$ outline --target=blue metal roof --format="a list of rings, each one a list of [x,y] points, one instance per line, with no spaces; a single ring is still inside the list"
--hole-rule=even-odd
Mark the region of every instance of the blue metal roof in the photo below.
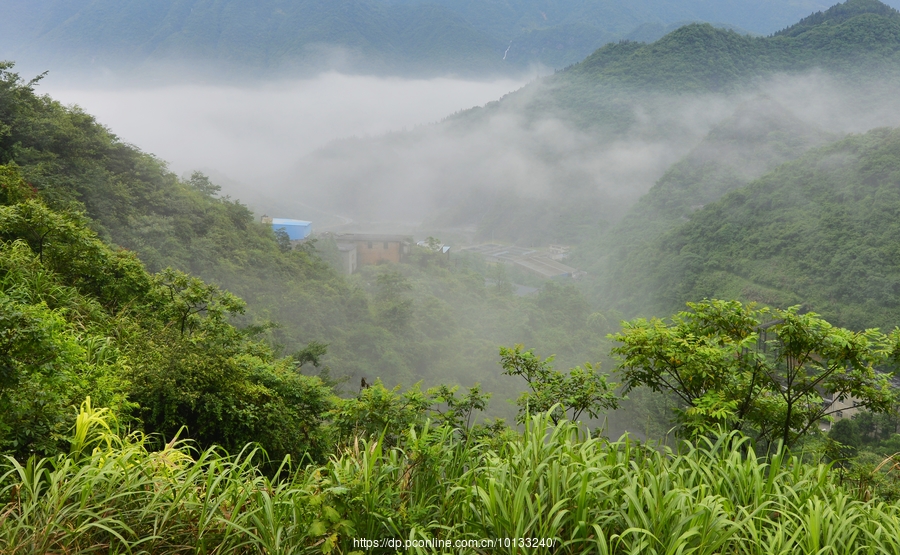
[[[296,225],[297,226],[306,226],[311,225],[311,221],[306,221],[293,219],[277,218],[272,218],[272,225],[275,226]]]
[[[271,224],[274,231],[284,230],[291,240],[300,240],[305,238],[311,234],[311,222],[307,221],[281,218],[272,218]]]

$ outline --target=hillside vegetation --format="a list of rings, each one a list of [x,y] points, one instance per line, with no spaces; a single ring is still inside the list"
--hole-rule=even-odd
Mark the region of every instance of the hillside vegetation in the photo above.
[[[621,260],[617,276],[633,275],[631,283],[617,287],[628,289],[632,301],[644,300],[644,310],[664,311],[693,298],[723,296],[752,300],[780,306],[801,304],[849,327],[893,326],[898,320],[897,294],[900,288],[896,235],[896,214],[900,207],[897,191],[900,172],[900,131],[880,128],[815,150],[793,162],[786,163],[745,187],[736,190],[690,215],[690,219]]]
[[[497,346],[524,342],[545,354],[559,353],[560,363],[571,366],[601,359],[603,336],[610,330],[602,317],[594,316],[583,294],[570,285],[547,284],[535,297],[515,297],[507,278],[485,285],[490,269],[480,260],[462,258],[447,266],[423,250],[405,265],[368,267],[353,277],[342,276],[325,258],[337,254],[329,239],[293,250],[278,242],[270,227],[260,224],[249,209],[238,201],[218,195],[218,188],[200,173],[183,180],[168,171],[163,162],[122,142],[87,114],[34,93],[37,83],[24,82],[7,65],[0,76],[0,119],[5,133],[0,138],[0,161],[36,190],[50,211],[78,215],[80,226],[93,231],[105,242],[135,254],[152,274],[172,268],[189,273],[242,297],[247,310],[230,316],[230,322],[253,329],[278,353],[305,357],[304,353],[319,353],[306,367],[307,374],[334,368],[335,379],[348,379],[347,389],[355,392],[361,379],[381,379],[390,386],[424,381],[426,386],[448,383],[471,385],[481,381],[489,391],[506,391],[496,360]],[[495,413],[507,415],[501,403]]]
[[[606,45],[581,62],[549,79],[550,91],[548,100],[562,116],[567,110],[575,120],[588,125],[616,121],[617,110],[627,99],[624,95],[657,91],[672,94],[716,92],[721,93],[750,89],[761,79],[779,73],[801,73],[816,69],[858,80],[897,75],[900,52],[900,13],[876,0],[848,0],[770,37],[752,37],[702,24],[684,26],[651,44],[627,42]],[[617,117],[634,117],[632,112]]]

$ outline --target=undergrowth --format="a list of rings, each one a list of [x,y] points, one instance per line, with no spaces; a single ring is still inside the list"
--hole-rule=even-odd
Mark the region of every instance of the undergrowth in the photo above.
[[[900,553],[900,508],[843,489],[827,465],[811,465],[783,451],[758,460],[739,435],[726,435],[675,451],[655,449],[627,437],[614,441],[589,437],[573,423],[554,425],[547,415],[531,417],[523,433],[505,441],[464,439],[449,427],[411,429],[400,444],[390,448],[377,438],[355,438],[343,445],[326,464],[297,468],[287,458],[276,473],[261,472],[265,454],[251,447],[234,456],[215,449],[196,451],[188,442],[173,441],[153,452],[142,435],[120,436],[111,414],[85,403],[77,420],[70,453],[51,458],[5,459],[0,480],[0,552],[12,555],[40,553],[260,553],[279,554],[381,552],[673,554],[795,554]],[[510,545],[432,549],[425,540],[465,541],[491,538],[542,538],[554,541],[532,548]],[[362,549],[355,539],[402,541],[396,549]]]

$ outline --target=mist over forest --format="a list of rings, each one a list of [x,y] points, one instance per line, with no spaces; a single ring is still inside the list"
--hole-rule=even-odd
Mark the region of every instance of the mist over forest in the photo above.
[[[513,0],[179,1],[11,0],[0,22],[0,497],[0,552],[293,553],[434,552],[521,553],[525,545],[483,543],[485,538],[530,538],[535,553],[802,553],[897,552],[900,533],[900,241],[900,12],[889,2],[639,0],[634,2]]]
[[[301,158],[277,187],[270,186],[271,196],[312,198],[318,207],[360,220],[437,222],[450,227],[477,226],[491,210],[491,203],[520,199],[549,213],[553,204],[576,195],[592,200],[597,225],[608,225],[623,217],[624,211],[649,190],[671,166],[692,151],[717,126],[740,113],[753,134],[753,119],[766,117],[765,110],[776,105],[800,125],[809,126],[836,137],[881,126],[897,126],[900,104],[888,83],[879,83],[876,76],[862,87],[837,80],[822,71],[798,75],[779,75],[733,94],[707,93],[668,96],[664,94],[635,96],[618,106],[629,121],[615,127],[572,118],[572,114],[535,113],[529,97],[545,95],[541,81],[494,105],[432,125],[376,138],[354,138],[334,142]],[[550,225],[543,225],[530,236],[518,238],[515,231],[497,231],[496,236],[515,243],[583,242],[589,235],[562,235]],[[760,176],[763,169],[775,167],[761,153],[750,168],[735,168],[751,177]]]

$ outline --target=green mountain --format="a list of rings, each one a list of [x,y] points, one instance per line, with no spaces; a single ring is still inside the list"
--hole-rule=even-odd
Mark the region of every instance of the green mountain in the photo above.
[[[751,300],[779,306],[799,304],[853,328],[895,325],[900,314],[900,260],[897,249],[898,217],[900,206],[900,129],[876,129],[814,150],[795,161],[783,165],[745,187],[736,190],[691,215],[689,221],[662,235],[639,252],[631,264],[634,282],[625,286],[634,297],[643,297],[651,310],[669,311],[687,300],[715,296]]]
[[[863,2],[845,3],[836,5],[823,12],[816,12],[793,25],[776,33],[775,36],[798,36],[818,25],[835,25],[853,18],[863,12],[891,17],[895,11],[890,5],[873,0],[868,0]]]
[[[817,69],[850,76],[868,76],[886,72],[895,75],[900,65],[900,13],[876,0],[849,0],[815,16],[813,24],[799,24],[793,31],[769,37],[751,37],[705,25],[694,24],[680,28],[652,44],[623,43],[607,45],[568,70],[554,76],[560,96],[569,101],[584,97],[579,104],[603,101],[592,98],[612,86],[634,89],[673,92],[726,92],[753,85],[755,80],[779,73],[796,73]]]
[[[876,0],[849,0],[809,18],[782,33],[767,37],[753,37],[705,24],[688,24],[649,44],[625,41],[606,45],[578,63],[485,107],[458,114],[453,121],[478,122],[493,114],[506,111],[526,114],[533,118],[559,117],[584,127],[602,127],[607,132],[624,133],[636,123],[635,107],[639,106],[649,119],[671,111],[674,102],[688,94],[728,94],[754,90],[762,80],[778,75],[800,74],[816,70],[854,82],[897,77],[900,72],[900,12]],[[671,130],[663,127],[654,131],[663,136]]]
[[[802,302],[845,326],[893,325],[894,309],[867,283],[897,275],[894,268],[875,265],[853,295],[838,286],[840,270],[831,266],[829,280],[836,279],[834,287],[824,287],[823,274],[813,276],[811,263],[800,260],[811,255],[822,265],[824,252],[834,248],[850,258],[856,240],[828,242],[813,212],[802,225],[802,209],[796,210],[781,200],[808,194],[779,191],[836,179],[851,188],[862,179],[849,168],[843,173],[815,166],[827,152],[884,139],[877,134],[867,139],[857,138],[814,152],[794,164],[780,165],[838,137],[799,119],[772,98],[760,97],[741,105],[732,117],[717,125],[693,151],[667,171],[656,184],[614,227],[582,245],[575,260],[596,274],[591,287],[595,301],[628,313],[659,314],[677,310],[688,300],[711,296],[740,298],[785,306]],[[687,69],[694,78],[654,71],[652,64],[640,59],[642,46],[620,58],[595,56],[591,67],[580,68],[587,75],[602,75],[654,88],[660,81],[674,88],[736,90],[771,71],[820,67],[852,84],[857,93],[838,109],[860,114],[877,108],[893,90],[897,74],[897,12],[875,1],[848,2],[806,19],[769,39],[749,39],[744,46],[756,48],[756,55],[748,56],[732,42],[708,41],[701,44],[721,44],[720,66],[711,66],[705,75]],[[722,208],[722,204],[744,195],[774,208],[767,214],[756,213],[757,221]],[[688,53],[668,43],[654,52],[660,58],[692,68],[705,55],[702,48]],[[818,234],[803,232],[801,241],[778,239],[774,220],[793,230],[811,224]],[[778,242],[797,245],[785,259],[759,254]],[[730,240],[743,246],[720,244],[720,224],[736,233]],[[825,197],[810,201],[834,207],[842,201]],[[695,28],[696,37],[719,35],[713,30]],[[765,189],[767,195],[787,195],[776,200],[759,198]],[[788,167],[795,177],[782,182]],[[862,218],[862,208],[848,208]],[[827,51],[812,45],[829,44]]]

